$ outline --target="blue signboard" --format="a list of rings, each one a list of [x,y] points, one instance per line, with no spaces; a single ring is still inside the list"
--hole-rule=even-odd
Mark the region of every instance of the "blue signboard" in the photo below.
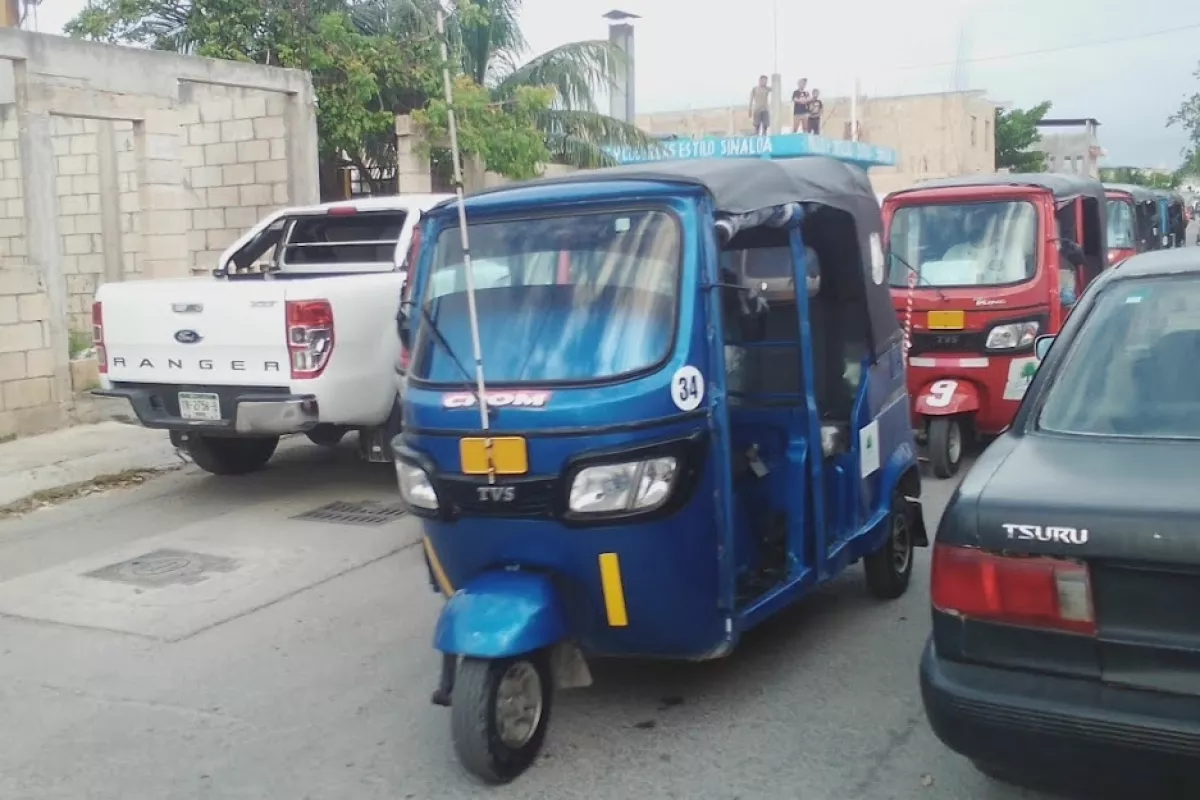
[[[711,137],[668,140],[656,143],[647,150],[631,148],[609,148],[608,152],[621,164],[712,158],[792,158],[817,155],[823,155],[867,166],[895,166],[896,154],[893,149],[847,140],[835,140],[808,134],[786,134],[768,136]]]

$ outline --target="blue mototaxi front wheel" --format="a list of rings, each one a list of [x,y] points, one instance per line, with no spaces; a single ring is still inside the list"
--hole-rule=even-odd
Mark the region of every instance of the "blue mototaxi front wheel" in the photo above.
[[[553,681],[548,659],[543,652],[497,660],[462,658],[457,667],[452,697],[451,720],[452,741],[459,761],[468,772],[488,784],[504,784],[512,781],[532,765],[542,748],[550,718],[553,695]]]

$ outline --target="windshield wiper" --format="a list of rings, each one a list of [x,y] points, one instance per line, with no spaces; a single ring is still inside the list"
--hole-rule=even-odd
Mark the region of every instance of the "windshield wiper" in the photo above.
[[[417,304],[407,301],[412,305],[416,305],[422,319],[431,331],[435,341],[441,346],[462,375],[464,380],[464,387],[475,398],[477,403],[484,403],[483,398],[479,397],[478,390],[474,378],[458,357],[440,330],[433,318],[424,304]],[[492,408],[488,407],[489,413]]]
[[[903,258],[892,252],[889,255],[898,261],[916,277],[919,286],[922,282],[929,288],[933,289],[940,299],[944,302],[949,302],[949,299],[940,288],[930,282],[922,276],[919,269],[915,268]]]

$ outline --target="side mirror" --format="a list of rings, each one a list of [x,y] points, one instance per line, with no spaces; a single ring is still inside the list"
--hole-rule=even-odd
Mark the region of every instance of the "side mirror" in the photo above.
[[[1084,266],[1086,262],[1085,254],[1082,248],[1076,242],[1064,240],[1060,244],[1060,252],[1072,266],[1079,267]]]
[[[1034,354],[1039,361],[1044,360],[1050,349],[1056,337],[1055,335],[1043,335],[1036,338],[1034,345]]]

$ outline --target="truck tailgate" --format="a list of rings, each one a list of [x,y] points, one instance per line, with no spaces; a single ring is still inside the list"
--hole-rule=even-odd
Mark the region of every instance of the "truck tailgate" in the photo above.
[[[110,382],[263,386],[287,386],[290,380],[289,352],[286,341],[286,283],[271,281],[219,281],[208,278],[103,283],[95,296],[101,310]]]

